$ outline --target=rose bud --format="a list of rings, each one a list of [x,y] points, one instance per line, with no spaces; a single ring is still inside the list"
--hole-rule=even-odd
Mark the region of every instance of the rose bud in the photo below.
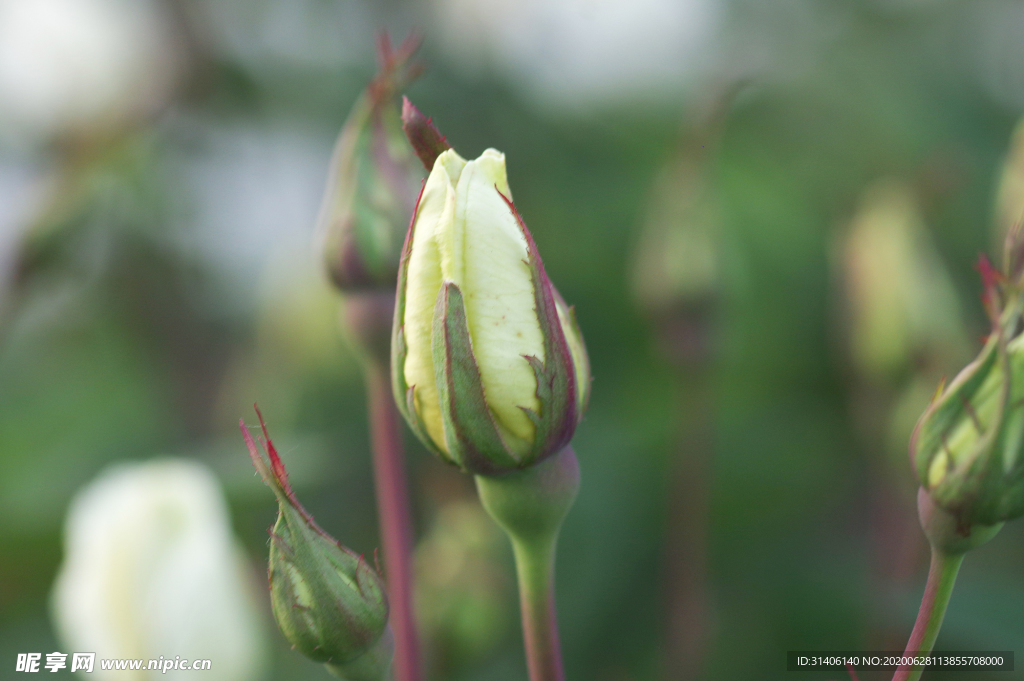
[[[280,629],[295,648],[314,661],[324,663],[334,675],[353,681],[381,681],[388,678],[394,643],[388,625],[388,603],[381,577],[363,558],[340,544],[317,525],[292,492],[285,470],[260,416],[263,437],[260,441],[269,459],[264,459],[244,423],[240,423],[250,455],[258,472],[278,498],[279,516],[271,532],[269,574],[272,608]]]
[[[403,236],[413,212],[415,197],[423,177],[422,167],[403,133],[396,95],[420,73],[419,65],[409,63],[418,42],[413,38],[406,40],[394,53],[386,36],[382,36],[379,47],[380,71],[355,104],[339,136],[331,161],[331,168],[318,221],[328,273],[337,288],[348,292],[372,289],[392,290],[395,283]]]
[[[450,149],[438,154],[423,189],[407,235],[400,266],[392,344],[393,391],[400,410],[425,445],[446,460],[473,474],[493,475],[527,467],[566,447],[586,407],[590,380],[587,353],[572,308],[568,307],[548,278],[531,235],[512,202],[506,175],[504,154],[491,149],[469,162]],[[418,113],[408,103],[402,117],[411,122]]]
[[[910,445],[910,454],[923,488],[937,505],[954,516],[965,533],[973,525],[994,525],[1024,514],[1024,395],[1024,337],[1020,332],[1024,295],[1019,254],[1020,230],[1014,230],[1007,241],[1006,274],[996,272],[983,258],[979,266],[987,287],[983,299],[992,321],[992,330],[977,358],[963,369],[950,384],[938,393],[919,421]]]
[[[1010,232],[1024,217],[1024,120],[1017,123],[1010,140],[999,178],[994,207],[993,242],[997,252]]]
[[[924,222],[918,200],[907,184],[886,178],[866,188],[837,248],[849,321],[848,333],[850,357],[859,378],[873,385],[896,385],[916,366],[961,366],[968,350],[955,288]]]
[[[231,527],[229,510],[219,481],[209,468],[192,460],[170,458],[113,464],[76,494],[69,507],[65,530],[64,558],[52,592],[54,626],[66,651],[92,652],[101,659],[126,658],[166,662],[211,660],[217,678],[226,681],[254,681],[265,678],[266,634],[255,575]],[[95,678],[104,681],[163,678],[166,673],[105,670],[95,661]],[[168,679],[205,674],[171,670]]]

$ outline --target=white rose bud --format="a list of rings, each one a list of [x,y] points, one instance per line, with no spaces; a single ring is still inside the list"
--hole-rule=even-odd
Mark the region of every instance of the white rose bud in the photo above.
[[[567,306],[547,276],[532,237],[512,203],[503,154],[491,148],[469,162],[455,152],[407,101],[403,115],[412,144],[427,162],[434,158],[408,233],[399,272],[392,350],[393,389],[400,409],[422,441],[443,458],[474,474],[494,475],[531,466],[566,447],[586,407],[591,378],[586,351],[572,308]]]
[[[113,466],[82,490],[71,503],[65,530],[65,558],[55,584],[52,602],[55,624],[63,644],[70,651],[97,653],[92,679],[125,681],[194,678],[193,670],[101,670],[99,659],[143,659],[145,668],[151,659],[211,660],[210,670],[217,681],[246,681],[260,678],[264,659],[264,619],[258,605],[256,580],[230,528],[228,510],[216,479],[209,470],[194,461],[168,459]]]

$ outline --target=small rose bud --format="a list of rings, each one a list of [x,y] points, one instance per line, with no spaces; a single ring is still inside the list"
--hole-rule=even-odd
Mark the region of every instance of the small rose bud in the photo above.
[[[981,259],[980,268],[987,287],[983,299],[993,323],[992,331],[977,358],[963,369],[949,385],[941,389],[920,419],[911,440],[910,454],[923,488],[937,505],[954,515],[965,531],[976,525],[993,525],[1024,515],[1024,336],[1019,332],[1024,304],[1024,291]]]
[[[448,461],[474,474],[497,474],[529,466],[566,447],[586,406],[590,380],[586,350],[574,316],[548,278],[532,238],[512,202],[506,176],[504,155],[492,148],[468,163],[451,148],[438,155],[422,191],[404,247],[398,285],[392,351],[393,388],[399,408],[424,444]]]
[[[318,222],[329,276],[340,290],[392,289],[396,278],[403,237],[413,211],[415,196],[423,177],[421,165],[403,132],[396,95],[419,74],[419,66],[409,63],[418,41],[410,38],[394,53],[385,35],[380,42],[380,72],[355,104],[341,132],[332,157],[330,174]]]
[[[263,436],[260,441],[270,462],[264,459],[244,424],[240,423],[251,458],[261,476],[278,498],[279,516],[271,532],[269,576],[273,612],[280,628],[292,645],[309,658],[325,664],[337,675],[354,680],[379,681],[387,678],[390,669],[392,640],[388,628],[388,603],[382,580],[361,556],[342,546],[319,527],[297,500],[289,485],[287,474],[259,415]]]
[[[416,547],[416,579],[417,611],[425,636],[432,641],[434,649],[443,651],[439,665],[445,672],[440,677],[455,676],[457,671],[479,661],[499,644],[511,623],[509,591],[515,586],[504,574],[505,543],[500,530],[476,501],[457,499],[439,507],[435,521]]]
[[[637,254],[634,285],[638,300],[655,314],[679,306],[686,307],[703,304],[705,300],[716,297],[720,275],[720,257],[717,243],[719,222],[718,207],[707,179],[699,169],[682,161],[664,170],[656,186]]]
[[[1004,240],[1012,228],[1024,221],[1024,119],[1017,123],[1012,135],[1000,175],[994,209],[993,244],[996,249],[1001,248]]]
[[[722,277],[721,216],[717,194],[704,154],[698,154],[692,145],[688,145],[661,172],[654,186],[635,254],[632,277],[634,296],[653,323],[668,358],[684,366],[703,366],[712,355],[714,330],[721,293]]]
[[[892,179],[875,182],[864,191],[857,210],[844,233],[840,246],[843,290],[848,311],[850,355],[859,377],[873,384],[885,385],[899,382],[917,364],[959,367],[968,352],[955,288],[923,222],[917,199],[906,184]]]

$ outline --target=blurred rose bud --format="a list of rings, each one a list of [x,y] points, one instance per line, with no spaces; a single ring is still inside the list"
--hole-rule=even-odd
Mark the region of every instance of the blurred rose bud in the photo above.
[[[503,560],[505,552],[501,531],[476,501],[455,500],[441,507],[431,528],[416,548],[416,578],[417,610],[422,630],[432,640],[436,658],[435,665],[441,677],[453,676],[455,671],[477,662],[499,643],[513,621],[508,596],[514,585],[505,578]]]
[[[722,272],[720,234],[721,218],[717,194],[708,173],[705,149],[688,144],[676,159],[663,169],[654,186],[633,263],[633,291],[636,299],[657,328],[663,348],[670,359],[690,365],[699,365],[710,357],[715,313],[720,292]]]
[[[906,185],[886,179],[866,189],[842,242],[841,260],[844,287],[849,313],[849,337],[851,356],[858,372],[872,382],[885,383],[910,372],[916,359],[946,360],[960,355],[965,343],[956,292],[924,227],[915,198]]]
[[[396,52],[392,52],[386,37],[382,37],[380,47],[380,72],[355,104],[336,143],[318,227],[324,241],[324,255],[330,276],[339,290],[348,291],[380,288],[391,290],[395,284],[402,244],[415,204],[415,198],[423,177],[423,170],[403,132],[396,96],[418,74],[419,68],[408,63],[417,46],[415,39],[408,39]]]
[[[718,240],[720,217],[717,199],[704,170],[687,159],[681,159],[663,170],[656,183],[636,255],[633,284],[637,299],[654,315],[670,313],[680,307],[702,306],[717,293],[720,275]]]
[[[263,437],[260,441],[270,462],[266,461],[244,424],[240,423],[254,466],[279,500],[279,516],[271,532],[269,575],[273,612],[281,630],[292,645],[312,660],[326,664],[335,675],[354,681],[381,681],[388,678],[394,644],[388,626],[388,603],[382,580],[363,558],[341,545],[321,529],[296,499],[290,487],[286,472],[260,416]]]
[[[527,467],[564,448],[570,440],[586,406],[590,380],[586,350],[573,314],[547,277],[531,235],[513,205],[506,177],[504,154],[489,148],[478,159],[467,162],[451,149],[438,155],[424,187],[405,244],[399,276],[392,347],[393,388],[399,407],[422,442],[446,460],[473,474],[496,474]]]
[[[1003,246],[1003,242],[1013,227],[1024,220],[1024,119],[1014,129],[1003,166],[996,195],[993,231],[993,242],[997,250]]]
[[[965,529],[975,525],[992,525],[1024,514],[1024,415],[1024,337],[1020,332],[1024,296],[1019,269],[1006,274],[998,273],[983,259],[980,266],[986,285],[984,300],[993,324],[993,329],[979,355],[937,394],[919,421],[910,445],[910,454],[922,486],[937,505],[954,516]]]
[[[262,613],[257,603],[255,579],[230,529],[227,507],[213,473],[196,462],[169,459],[113,466],[79,493],[71,503],[66,527],[65,558],[55,584],[52,603],[56,628],[66,649],[94,652],[98,658],[211,660],[217,679],[240,681],[261,678],[265,646]],[[95,664],[96,679],[127,680],[193,678],[194,671],[105,671]]]

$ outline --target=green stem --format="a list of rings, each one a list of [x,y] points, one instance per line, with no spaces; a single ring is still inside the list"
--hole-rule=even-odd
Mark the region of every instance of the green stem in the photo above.
[[[932,650],[943,621],[959,569],[963,561],[964,553],[951,555],[933,547],[928,578],[917,619],[904,653],[905,656],[927,656]],[[893,681],[918,681],[923,673],[923,667],[916,665],[901,665],[893,676]]]
[[[534,681],[563,681],[564,677],[554,599],[554,562],[556,541],[530,543],[513,540],[512,544],[516,562],[525,648],[530,679]]]
[[[565,681],[554,601],[554,564],[557,541],[562,522],[574,500],[579,486],[579,470],[575,455],[569,446],[538,465],[498,477],[476,476],[477,488],[483,506],[508,535],[513,547],[518,578],[524,639],[530,681]]]

